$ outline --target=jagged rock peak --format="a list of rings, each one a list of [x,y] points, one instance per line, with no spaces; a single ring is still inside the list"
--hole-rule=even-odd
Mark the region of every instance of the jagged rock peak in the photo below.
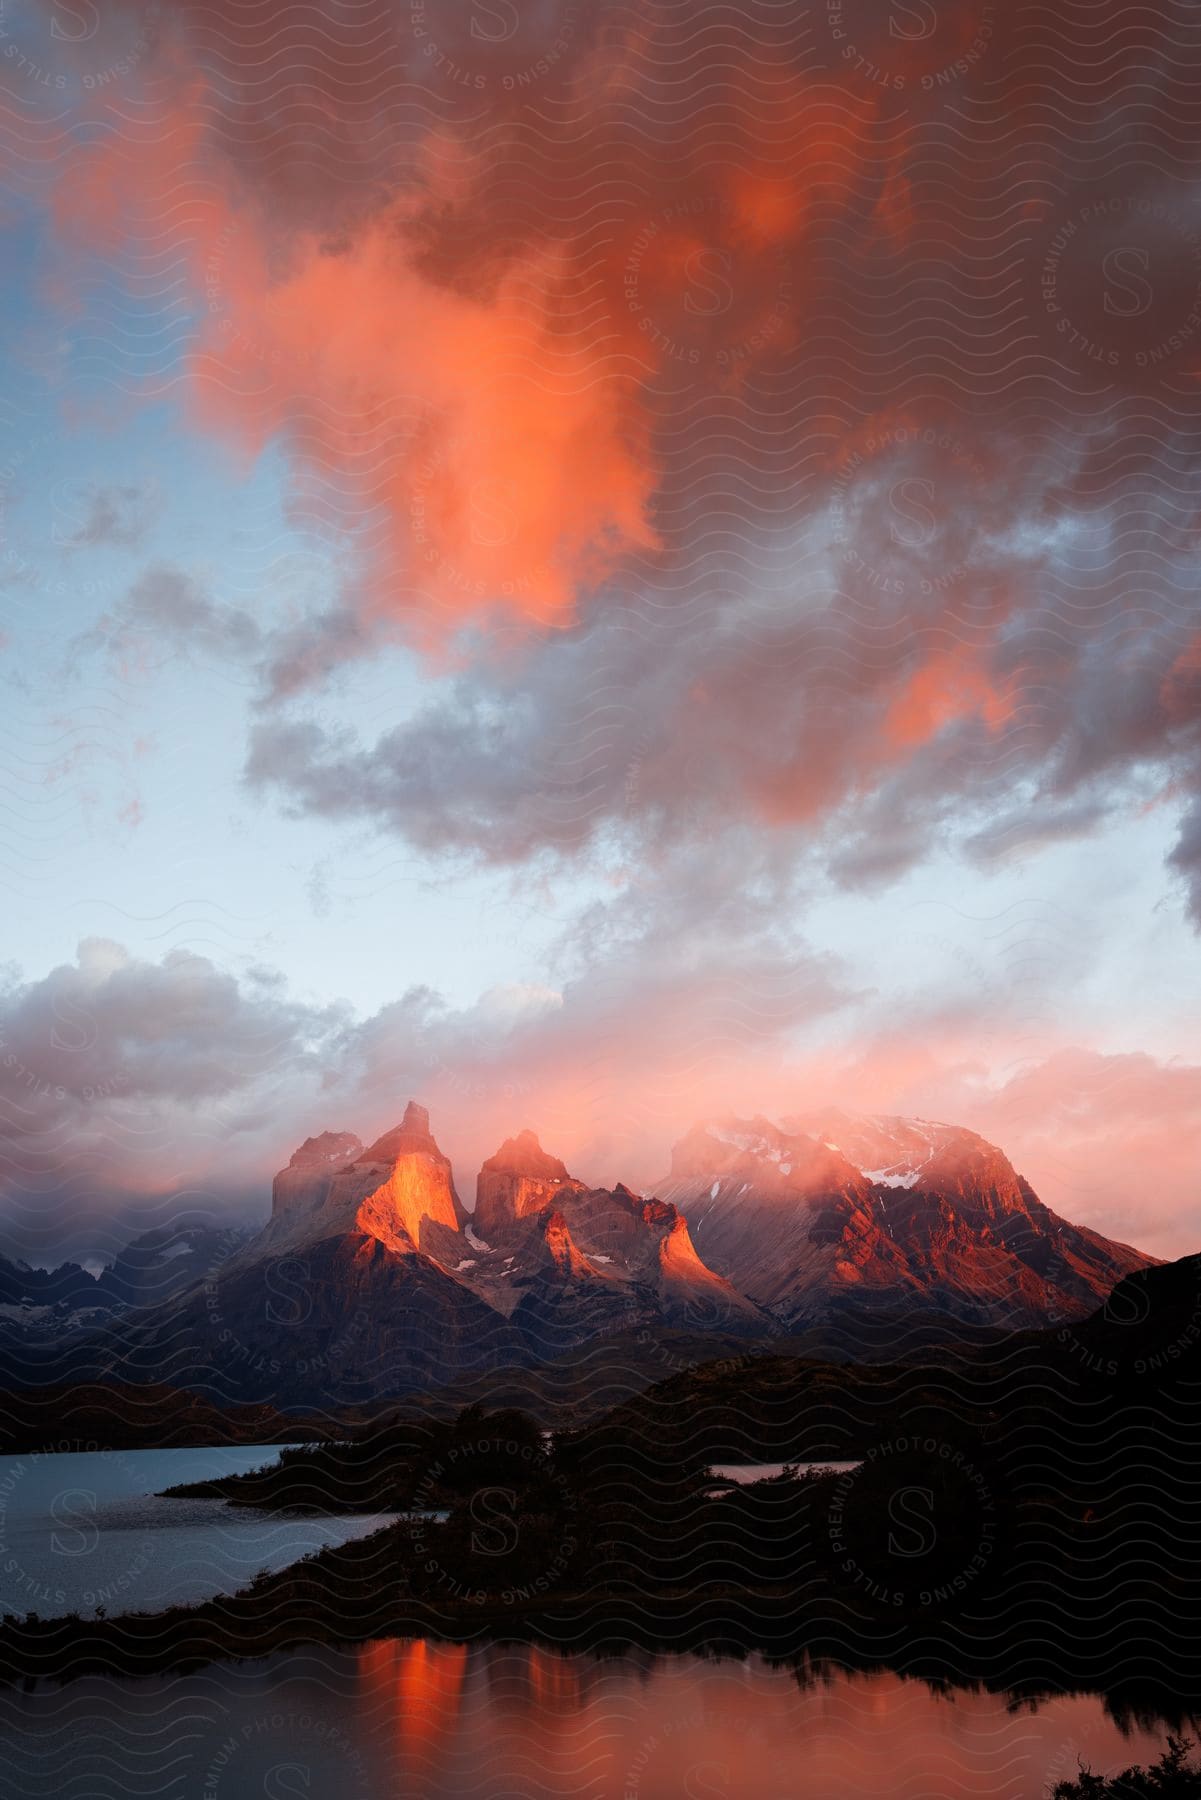
[[[498,1152],[482,1165],[477,1181],[475,1217],[477,1228],[486,1239],[505,1233],[531,1214],[539,1212],[563,1190],[582,1192],[584,1184],[571,1177],[562,1161],[543,1150],[535,1133],[527,1129],[504,1142]]]
[[[351,1162],[362,1153],[363,1147],[360,1139],[353,1133],[324,1131],[317,1136],[308,1138],[291,1156],[289,1168],[330,1168]]]
[[[591,1265],[575,1241],[563,1213],[553,1206],[540,1221],[540,1235],[545,1251],[560,1273],[572,1279],[594,1279],[598,1273]]]
[[[507,1138],[498,1151],[482,1165],[487,1172],[528,1176],[544,1180],[557,1180],[565,1182],[571,1179],[563,1162],[543,1150],[535,1132],[527,1127],[513,1137]]]
[[[430,1133],[428,1111],[410,1100],[401,1122],[365,1149],[352,1134],[327,1134],[307,1142],[274,1181],[272,1220],[278,1229],[271,1243],[278,1246],[281,1231],[290,1243],[304,1236],[357,1232],[375,1237],[389,1249],[404,1252],[421,1248],[431,1226],[457,1235],[465,1218],[455,1189],[451,1165]]]
[[[411,1099],[407,1104],[401,1123],[385,1133],[373,1143],[365,1153],[363,1160],[374,1162],[391,1162],[401,1155],[424,1152],[439,1157],[441,1153],[432,1134],[428,1109]]]
[[[276,1175],[273,1185],[272,1218],[313,1214],[323,1205],[337,1176],[355,1164],[364,1149],[360,1140],[354,1133],[325,1131],[308,1139],[292,1154],[289,1164]]]

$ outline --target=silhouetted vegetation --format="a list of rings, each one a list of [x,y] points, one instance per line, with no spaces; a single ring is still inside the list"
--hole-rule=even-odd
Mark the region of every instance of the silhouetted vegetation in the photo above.
[[[1097,1775],[1085,1766],[1076,1780],[1059,1781],[1053,1789],[1053,1800],[1185,1800],[1201,1794],[1201,1767],[1190,1761],[1191,1742],[1170,1735],[1167,1748],[1157,1763],[1146,1767],[1132,1766],[1116,1776],[1106,1777]]]

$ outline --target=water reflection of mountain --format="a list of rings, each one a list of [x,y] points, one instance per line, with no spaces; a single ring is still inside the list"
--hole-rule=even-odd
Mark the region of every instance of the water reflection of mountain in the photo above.
[[[636,1650],[604,1657],[522,1643],[447,1644],[424,1640],[389,1640],[347,1650],[302,1648],[258,1661],[179,1674],[169,1683],[125,1683],[103,1675],[65,1691],[47,1687],[8,1694],[0,1719],[7,1779],[24,1800],[76,1800],[80,1771],[103,1769],[124,1800],[214,1792],[226,1800],[260,1800],[263,1793],[300,1793],[363,1800],[418,1793],[426,1800],[508,1800],[512,1795],[578,1794],[585,1800],[678,1800],[689,1793],[714,1800],[769,1800],[801,1792],[815,1800],[907,1792],[982,1800],[1041,1800],[1054,1780],[1074,1774],[1081,1758],[1100,1770],[1152,1759],[1167,1736],[1164,1720],[1119,1719],[1095,1696],[1067,1693],[1027,1704],[980,1688],[946,1691],[894,1673],[662,1654]]]

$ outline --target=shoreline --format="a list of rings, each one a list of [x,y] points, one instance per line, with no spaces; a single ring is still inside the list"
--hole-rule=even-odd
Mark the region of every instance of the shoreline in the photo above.
[[[1201,1650],[1194,1639],[1179,1644],[1163,1637],[1157,1658],[1131,1655],[1129,1630],[1117,1622],[1108,1631],[1087,1630],[1083,1621],[1020,1613],[1001,1619],[893,1623],[817,1590],[704,1588],[654,1595],[597,1591],[430,1602],[391,1590],[379,1555],[396,1528],[388,1526],[353,1543],[327,1549],[229,1594],[189,1607],[100,1618],[20,1619],[8,1614],[0,1626],[0,1685],[63,1684],[96,1674],[136,1681],[228,1661],[245,1662],[306,1648],[346,1649],[372,1642],[419,1638],[451,1643],[520,1642],[604,1656],[639,1651],[739,1659],[758,1654],[775,1666],[802,1667],[824,1662],[851,1671],[883,1670],[951,1689],[985,1689],[1025,1700],[1072,1692],[1095,1693],[1114,1706],[1151,1710],[1170,1721],[1201,1714]]]

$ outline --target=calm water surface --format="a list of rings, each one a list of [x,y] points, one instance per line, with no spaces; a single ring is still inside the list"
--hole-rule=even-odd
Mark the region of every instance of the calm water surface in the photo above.
[[[689,1656],[641,1654],[606,1660],[521,1646],[461,1646],[394,1640],[345,1651],[305,1651],[143,1683],[96,1678],[27,1692],[0,1689],[0,1789],[36,1800],[258,1800],[310,1795],[313,1800],[537,1800],[811,1800],[1036,1800],[1084,1758],[1100,1771],[1154,1758],[1166,1734],[1142,1729],[1125,1737],[1094,1696],[1072,1696],[1021,1709],[987,1694],[934,1695],[924,1684],[889,1674],[833,1675],[808,1682],[758,1661],[716,1663]]]
[[[389,1522],[386,1515],[277,1520],[215,1500],[163,1499],[156,1496],[167,1486],[229,1475],[276,1462],[280,1445],[22,1455],[0,1460],[0,1610],[60,1617],[71,1612],[158,1610],[174,1604],[191,1603],[245,1586],[259,1570],[280,1568],[313,1550],[366,1534]]]

